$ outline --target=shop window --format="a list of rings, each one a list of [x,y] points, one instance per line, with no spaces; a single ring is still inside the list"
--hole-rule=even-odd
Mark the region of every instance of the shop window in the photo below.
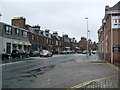
[[[22,46],[20,45],[18,45],[18,49],[22,49]]]

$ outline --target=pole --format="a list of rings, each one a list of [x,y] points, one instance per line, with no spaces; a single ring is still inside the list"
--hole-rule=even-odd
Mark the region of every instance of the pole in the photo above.
[[[105,59],[106,47],[106,40],[105,27],[106,21],[105,18],[103,22],[104,26],[103,28],[104,32],[104,61]]]
[[[84,18],[87,20],[87,58],[88,56],[88,17]]]
[[[112,10],[110,15],[111,17],[111,63],[113,63],[113,36],[112,23]]]
[[[64,44],[63,46],[64,41],[63,43],[64,39],[63,34],[65,32],[62,32],[62,51],[63,49]]]

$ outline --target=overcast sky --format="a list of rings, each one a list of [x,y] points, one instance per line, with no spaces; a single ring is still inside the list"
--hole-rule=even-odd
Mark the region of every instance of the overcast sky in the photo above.
[[[92,40],[93,41],[98,41],[98,37],[97,32],[101,25],[102,18],[104,17],[105,13],[105,5],[113,6],[120,0],[52,0],[49,2],[48,2],[49,0],[43,0],[45,1],[39,0],[41,1],[35,0],[17,0],[17,2],[14,0],[2,0],[0,4],[0,11],[2,14],[1,21],[2,21],[8,24],[11,24],[11,19],[15,17],[19,17],[22,16],[26,18],[26,23],[30,25],[35,25],[39,24],[40,25],[42,30],[49,29],[50,29],[51,34],[53,31],[57,31],[60,36],[63,34],[68,34],[69,37],[75,37],[78,42],[82,36],[86,37],[87,35],[87,28],[86,30],[87,22],[85,18],[86,17],[88,17],[88,27],[90,31],[90,37]],[[55,2],[56,1],[58,2]]]

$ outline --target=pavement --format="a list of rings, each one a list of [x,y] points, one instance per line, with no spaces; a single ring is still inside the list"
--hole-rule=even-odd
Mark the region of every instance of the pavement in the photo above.
[[[114,75],[114,76],[105,77],[103,78],[99,78],[94,80],[88,81],[78,85],[71,87],[72,88],[76,88],[80,89],[85,90],[88,88],[96,88],[99,89],[97,88],[105,89],[103,88],[107,89],[105,88],[111,88],[118,89],[119,88],[120,89],[119,85],[120,87],[119,83],[118,78],[118,76]]]
[[[118,74],[117,75],[107,76],[109,77],[100,78],[85,82],[78,85],[76,85],[70,88],[72,88],[76,89],[74,88],[85,90],[89,88],[96,89],[108,89],[112,88],[113,90],[117,90],[115,89],[120,90],[120,64],[117,63],[115,64],[108,63],[108,62],[101,59],[100,58],[98,55],[94,55],[90,57],[89,58],[90,63],[96,63],[94,62],[98,63],[97,62],[105,63],[112,68],[117,71],[118,71]]]

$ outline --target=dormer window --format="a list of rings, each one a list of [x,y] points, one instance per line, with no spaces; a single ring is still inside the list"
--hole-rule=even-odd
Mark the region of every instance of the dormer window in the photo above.
[[[15,35],[18,36],[19,36],[20,30],[16,28],[15,29]]]
[[[50,34],[46,34],[47,38],[49,35]]]
[[[22,31],[22,35],[25,39],[27,36],[27,31]]]
[[[11,35],[12,33],[12,27],[8,26],[5,26],[5,33]]]
[[[40,33],[43,35],[43,32]]]

